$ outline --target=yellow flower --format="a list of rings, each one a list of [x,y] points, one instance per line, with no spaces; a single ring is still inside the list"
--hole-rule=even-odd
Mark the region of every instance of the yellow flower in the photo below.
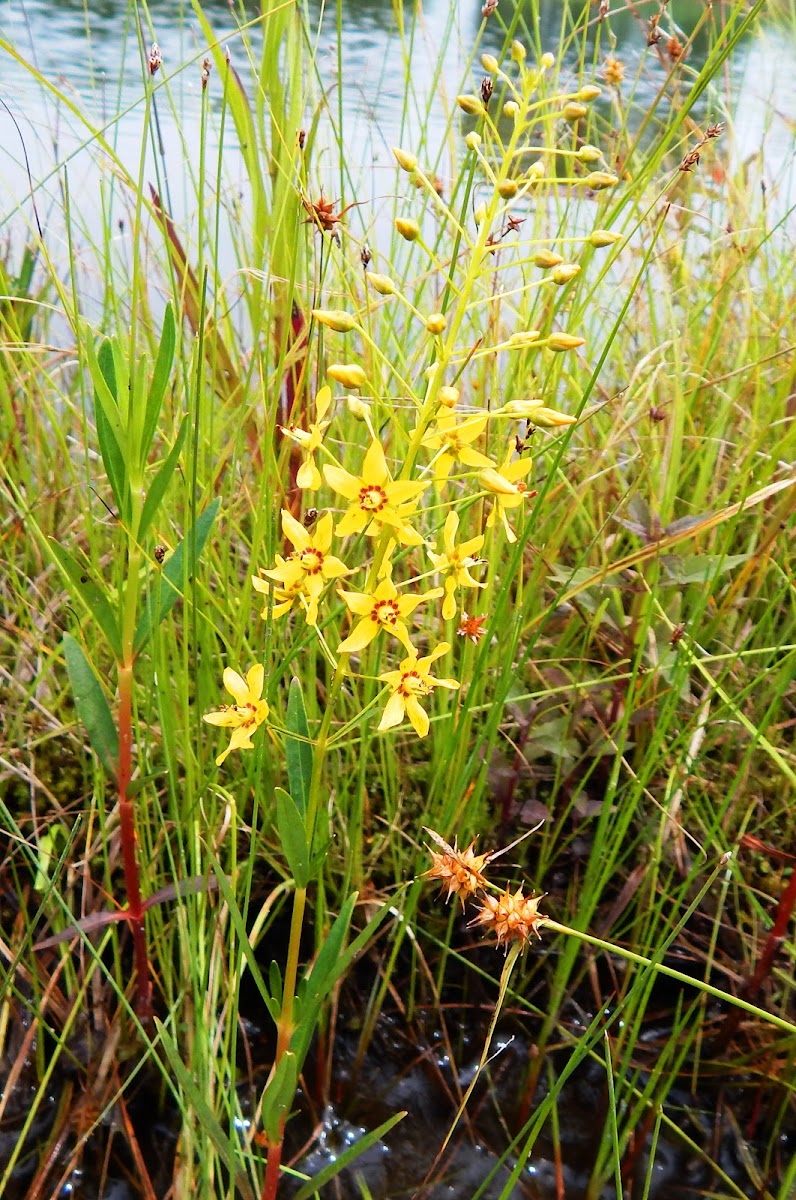
[[[455,690],[459,688],[459,682],[453,679],[437,679],[430,674],[429,666],[439,657],[447,653],[450,648],[448,643],[441,643],[428,655],[418,659],[415,651],[401,662],[398,670],[383,673],[379,678],[390,685],[392,693],[388,701],[378,727],[379,731],[384,731],[401,723],[406,715],[420,738],[425,737],[429,729],[429,719],[418,698],[429,695],[435,687],[443,687]]]
[[[391,481],[382,444],[374,440],[365,456],[361,477],[355,477],[339,466],[326,465],[323,472],[327,482],[332,489],[352,503],[337,525],[335,533],[342,537],[363,531],[370,536],[377,536],[386,525],[402,545],[421,545],[424,539],[404,520],[416,507],[418,497],[429,484],[420,482]]]
[[[322,422],[330,406],[332,397],[331,390],[327,385],[318,390],[315,400],[315,423],[310,424],[309,430],[305,431],[294,426],[280,428],[285,436],[298,443],[304,452],[304,456],[296,477],[297,486],[301,489],[320,489],[322,482],[321,475],[315,463],[315,454],[321,445],[325,431],[330,422]]]
[[[235,749],[252,749],[251,735],[269,716],[269,705],[261,698],[264,682],[264,667],[260,664],[254,664],[247,673],[245,679],[230,668],[226,668],[223,675],[224,686],[234,699],[235,704],[204,715],[204,721],[213,725],[232,729],[229,745],[215,760],[217,765],[221,765],[229,754]]]
[[[410,653],[414,654],[405,620],[420,603],[443,595],[443,588],[435,588],[424,594],[400,594],[389,576],[381,580],[371,593],[361,593],[341,591],[340,595],[352,613],[362,618],[338,648],[339,652],[352,653],[362,650],[384,629],[396,636]]]
[[[479,559],[472,557],[482,548],[484,536],[480,535],[456,545],[455,540],[459,525],[459,515],[454,511],[449,511],[443,531],[444,553],[438,554],[429,550],[429,556],[437,571],[447,574],[444,585],[445,597],[442,612],[444,620],[450,620],[455,616],[456,610],[455,592],[457,587],[485,587],[485,584],[474,579],[469,572],[470,567],[477,565]]]
[[[331,513],[325,513],[319,520],[313,535],[286,510],[282,509],[282,527],[285,537],[296,547],[287,560],[277,555],[277,566],[261,573],[282,586],[285,596],[280,602],[281,611],[286,611],[297,596],[306,600],[306,622],[311,625],[317,624],[319,598],[327,581],[351,572],[340,559],[328,553],[332,543],[333,521]],[[252,581],[255,590],[264,592],[270,587],[265,581],[253,576]],[[274,607],[273,616],[280,615]]]
[[[488,527],[493,526],[499,513],[505,529],[507,540],[511,543],[516,542],[516,537],[508,522],[506,510],[520,506],[528,493],[527,485],[523,482],[532,467],[532,460],[528,458],[518,458],[512,461],[509,454],[499,471],[490,468],[479,473],[479,482],[495,496],[495,503],[486,523]]]
[[[459,423],[453,413],[441,414],[437,419],[434,430],[423,437],[422,444],[426,448],[440,452],[433,461],[435,477],[438,482],[447,478],[455,461],[460,461],[469,466],[485,468],[495,466],[488,457],[472,448],[470,444],[484,432],[489,418],[485,416],[470,417]]]

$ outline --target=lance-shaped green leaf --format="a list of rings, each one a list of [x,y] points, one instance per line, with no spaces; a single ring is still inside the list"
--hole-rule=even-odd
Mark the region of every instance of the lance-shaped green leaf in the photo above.
[[[81,600],[104,634],[117,661],[122,658],[120,633],[115,612],[103,589],[91,580],[86,567],[82,565],[59,543],[52,539],[48,543],[53,556],[68,579],[76,596]]]
[[[182,422],[175,442],[167,457],[161,466],[148,490],[145,502],[142,509],[138,532],[138,539],[142,540],[156,514],[177,464],[188,429],[188,420],[186,416]]]
[[[174,357],[176,341],[176,328],[173,308],[170,301],[165,310],[160,342],[150,385],[142,434],[141,452],[142,456],[141,467],[145,464],[161,412],[163,400],[169,380]]]
[[[183,594],[183,589],[186,579],[190,579],[209,535],[220,504],[220,498],[216,498],[198,518],[193,527],[179,544],[158,575],[159,587],[152,592],[138,626],[134,641],[134,651],[138,653],[159,623],[163,620]]]
[[[262,1099],[262,1117],[264,1128],[270,1142],[276,1145],[281,1139],[284,1123],[288,1115],[295,1096],[298,1077],[298,1067],[295,1057],[290,1051],[285,1051],[265,1088]]]
[[[274,791],[276,802],[276,813],[277,829],[283,851],[291,874],[297,888],[306,888],[309,881],[309,854],[304,823],[304,816],[291,796],[284,789],[276,787]]]
[[[129,497],[126,460],[126,439],[117,402],[118,393],[115,360],[112,343],[107,338],[100,344],[99,353],[95,353],[90,333],[84,340],[94,391],[95,421],[100,452],[111,487],[118,512],[127,520],[129,516]]]
[[[309,740],[309,730],[300,679],[294,677],[291,681],[289,692],[286,724],[288,735],[285,742],[287,770],[290,793],[302,814],[306,813],[309,801],[313,766],[313,748]]]
[[[74,697],[76,710],[86,730],[91,746],[110,777],[117,776],[119,751],[118,732],[104,691],[81,647],[69,634],[65,634],[62,643],[63,652]]]

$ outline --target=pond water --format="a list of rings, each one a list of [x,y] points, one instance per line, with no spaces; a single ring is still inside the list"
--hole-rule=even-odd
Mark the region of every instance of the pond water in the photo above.
[[[123,164],[135,177],[140,159],[143,112],[142,73],[134,5],[115,0],[0,0],[0,100],[0,232],[18,248],[32,224],[31,180],[35,186],[37,218],[47,230],[52,255],[63,238],[63,188],[68,185],[74,223],[89,247],[109,202],[99,185],[109,175],[78,112],[103,133]],[[339,35],[336,9],[309,5],[310,24],[318,69],[316,97],[322,89],[344,129],[346,171],[359,196],[378,201],[380,177],[392,170],[391,144],[421,146],[430,160],[444,143],[452,98],[483,74],[471,51],[481,22],[481,0],[429,0],[422,8],[362,0],[341,0]],[[721,153],[736,164],[751,162],[766,184],[767,202],[781,215],[796,203],[793,130],[796,119],[796,49],[770,19],[733,57],[729,92],[736,97],[735,136],[722,142]],[[196,165],[191,131],[200,128],[201,62],[208,49],[188,0],[148,0],[151,28],[143,33],[147,46],[154,35],[163,52],[164,70],[157,111],[162,149],[160,171],[168,180],[168,202],[177,222],[190,221],[196,201],[185,163]],[[597,77],[610,47],[626,66],[625,94],[639,111],[658,94],[668,69],[664,56],[647,49],[646,21],[659,5],[642,1],[632,6],[618,5],[600,31],[594,66]],[[251,83],[242,28],[258,53],[257,7],[209,0],[203,8],[245,82]],[[560,0],[539,0],[538,7],[526,3],[521,15],[528,29],[537,29],[541,47],[555,51],[563,38]],[[687,39],[706,10],[700,0],[681,0],[668,8],[666,31]],[[231,190],[237,181],[245,195],[243,166],[229,119],[223,137],[224,174]],[[331,156],[316,155],[315,169],[328,163],[328,187],[336,199],[343,189]],[[708,45],[704,30],[691,49],[687,69],[698,69]],[[499,51],[503,34],[493,16],[482,49]],[[718,93],[711,94],[701,117],[725,119]],[[211,73],[211,97],[218,117],[222,83]],[[415,100],[404,105],[404,74],[410,73]],[[129,201],[119,196],[113,222],[124,218]],[[513,6],[501,0],[501,19],[510,21]],[[60,96],[47,89],[35,72],[56,85]],[[155,179],[155,161],[150,157],[145,178]],[[725,5],[715,3],[713,20],[719,21]],[[438,98],[428,106],[432,89]]]

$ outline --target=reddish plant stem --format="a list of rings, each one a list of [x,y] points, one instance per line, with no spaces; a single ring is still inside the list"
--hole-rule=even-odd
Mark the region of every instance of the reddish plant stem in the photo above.
[[[120,664],[118,672],[119,694],[118,728],[119,738],[119,756],[117,780],[119,799],[121,847],[127,899],[127,919],[131,930],[136,978],[136,1013],[142,1022],[148,1022],[152,1015],[152,985],[146,941],[144,915],[139,876],[133,802],[127,792],[132,776],[132,687],[133,671],[132,664]]]
[[[265,1177],[261,1196],[261,1200],[276,1200],[280,1171],[283,1142],[284,1120],[280,1126],[279,1140],[273,1145],[268,1147]]]

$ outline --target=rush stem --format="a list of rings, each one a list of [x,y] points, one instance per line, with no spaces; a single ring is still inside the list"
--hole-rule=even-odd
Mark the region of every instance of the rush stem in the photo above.
[[[146,942],[144,916],[140,887],[133,802],[128,792],[132,774],[132,689],[133,669],[131,664],[120,664],[118,672],[119,698],[118,720],[119,752],[117,781],[119,801],[121,847],[127,899],[127,919],[131,930],[136,978],[136,1012],[142,1022],[149,1020],[152,1014],[152,984]]]

